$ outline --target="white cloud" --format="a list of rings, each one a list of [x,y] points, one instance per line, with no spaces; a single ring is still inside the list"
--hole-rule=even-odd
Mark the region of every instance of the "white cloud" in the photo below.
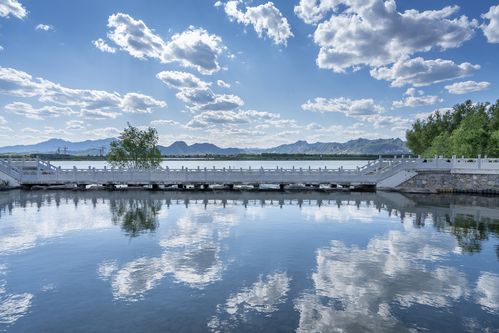
[[[107,127],[103,128],[98,128],[88,131],[87,134],[96,139],[107,138],[120,136],[121,130],[118,129],[113,127]]]
[[[142,20],[137,20],[126,14],[118,13],[110,16],[108,20],[108,26],[110,30],[108,33],[108,38],[125,51],[134,57],[142,59],[147,57],[159,59],[163,63],[179,62],[182,67],[196,68],[201,74],[213,74],[221,69],[219,63],[218,59],[225,48],[222,45],[222,39],[215,35],[210,35],[205,29],[191,27],[182,33],[173,35],[170,41],[166,42],[149,28],[145,24]]]
[[[457,82],[450,85],[446,85],[445,88],[449,93],[454,94],[464,94],[472,92],[475,92],[487,89],[490,85],[490,82],[482,81],[483,82],[469,81],[466,81],[462,82]]]
[[[395,101],[391,104],[395,108],[410,107],[423,106],[432,105],[444,101],[437,96],[431,95],[424,95],[424,92],[419,90],[419,91],[414,88],[410,88],[404,93],[405,97],[401,100]]]
[[[4,125],[8,122],[7,121],[3,116],[0,116],[0,125]]]
[[[238,9],[240,2],[239,0],[230,0],[225,5],[225,11],[229,18],[245,25],[252,25],[259,37],[265,35],[273,40],[275,44],[279,45],[280,44],[286,45],[289,38],[293,36],[289,23],[279,10],[272,2],[252,7],[250,6],[246,7],[246,12],[243,12]]]
[[[180,125],[179,122],[173,120],[157,119],[159,120],[155,120],[151,121],[150,125],[153,126],[158,126],[173,125],[177,126]]]
[[[486,38],[489,43],[499,43],[499,5],[491,6],[487,13],[481,15],[482,19],[490,20],[486,25],[485,23],[480,26]]]
[[[4,17],[8,17],[11,15],[19,19],[23,19],[27,14],[26,10],[18,0],[2,0],[0,3],[0,16]]]
[[[300,0],[299,4],[295,6],[294,11],[297,16],[302,19],[305,23],[310,24],[316,24],[325,18],[325,15],[334,8],[337,1],[333,0]]]
[[[309,100],[301,106],[304,111],[317,111],[322,113],[327,112],[336,112],[344,114],[351,117],[378,114],[384,112],[384,107],[375,103],[373,99],[367,99],[351,100],[351,99],[342,97],[338,98],[328,98],[318,97],[313,100]]]
[[[116,48],[110,46],[101,38],[98,39],[92,42],[92,44],[98,49],[103,52],[108,53],[114,53],[116,52]]]
[[[85,122],[78,120],[72,120],[66,122],[66,129],[71,130],[82,130],[86,128],[85,126]]]
[[[117,118],[120,114],[120,113],[112,111],[99,109],[94,110],[82,109],[80,112],[80,116],[86,119],[98,120],[109,119],[113,119]]]
[[[153,98],[149,96],[137,93],[127,93],[123,98],[121,103],[121,107],[125,112],[134,113],[152,113],[153,109],[160,108],[164,108],[168,105],[164,101],[160,101]]]
[[[42,31],[53,31],[54,29],[55,28],[51,25],[43,24],[38,24],[35,28],[35,30]]]
[[[194,107],[193,110],[198,111],[216,111],[233,110],[238,108],[244,105],[244,101],[238,96],[230,94],[215,94],[211,102]]]
[[[68,88],[61,85],[42,78],[33,78],[30,74],[10,68],[0,67],[0,93],[13,96],[24,97],[37,97],[40,102],[54,104],[68,108],[78,108],[82,115],[86,117],[89,116],[109,117],[114,118],[120,113],[116,112],[122,109],[126,112],[150,112],[155,108],[162,108],[167,106],[165,102],[156,100],[152,97],[136,93],[129,93],[123,96],[116,92],[111,92],[99,90],[79,89]],[[55,107],[48,107],[41,111],[50,112],[51,108],[55,111]],[[60,112],[60,110],[54,112]]]
[[[8,111],[13,113],[17,115],[23,116],[31,119],[42,120],[48,117],[54,117],[67,116],[77,114],[72,109],[68,107],[48,106],[44,106],[40,108],[34,108],[31,104],[20,102],[16,102],[8,104],[3,107]]]
[[[480,69],[480,65],[474,65],[468,62],[457,64],[450,60],[437,59],[433,60],[425,60],[421,57],[417,57],[412,59],[407,58],[403,58],[394,63],[391,67],[380,67],[371,69],[370,74],[374,79],[391,81],[391,87],[401,87],[405,85],[412,85],[416,87],[425,86],[470,75]]]
[[[470,21],[466,16],[451,18],[459,10],[459,6],[448,6],[438,10],[418,11],[413,9],[398,13],[395,0],[374,0],[370,1],[350,0],[329,0],[327,1],[302,1],[294,10],[308,22],[315,23],[323,18],[326,12],[331,11],[331,18],[318,24],[314,36],[315,43],[320,46],[317,64],[320,68],[330,69],[336,72],[343,72],[350,67],[354,69],[364,65],[375,67],[393,63],[405,56],[409,56],[417,52],[425,52],[437,48],[442,50],[459,47],[473,36],[477,23],[474,19]]]
[[[211,84],[200,79],[196,76],[190,73],[178,71],[162,71],[156,75],[157,78],[170,87],[176,89],[204,89],[208,88]]]
[[[272,113],[250,110],[246,111],[206,111],[196,115],[192,119],[187,125],[189,128],[206,128],[213,127],[217,125],[243,124],[247,124],[255,122],[269,121],[279,119],[280,115]]]
[[[223,5],[222,1],[217,1],[214,3],[214,7],[218,7],[216,8],[223,6]]]
[[[176,71],[165,71],[158,73],[156,77],[170,87],[180,91],[176,94],[177,98],[187,104],[189,109],[194,112],[199,111],[225,111],[234,110],[244,105],[244,101],[238,96],[230,94],[214,94],[209,88],[211,84],[201,80],[194,75],[189,73]]]
[[[217,85],[223,88],[230,88],[231,86],[230,84],[222,80],[217,80]]]

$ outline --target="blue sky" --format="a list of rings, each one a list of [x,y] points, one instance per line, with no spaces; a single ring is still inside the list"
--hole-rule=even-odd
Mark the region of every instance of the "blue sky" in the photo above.
[[[356,137],[375,138],[404,137],[404,132],[416,118],[466,100],[494,102],[497,98],[499,41],[499,5],[498,1],[385,0],[211,1],[207,0],[157,1],[58,1],[0,0],[0,145],[31,143],[54,137],[76,141],[116,136],[126,124],[157,127],[162,145],[181,139],[188,142],[211,142],[221,146],[266,147],[298,140],[343,142]]]

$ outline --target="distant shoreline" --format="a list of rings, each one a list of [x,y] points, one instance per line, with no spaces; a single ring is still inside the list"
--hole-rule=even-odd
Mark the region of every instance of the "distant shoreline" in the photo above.
[[[230,161],[294,161],[337,160],[373,160],[377,159],[381,156],[384,158],[392,158],[395,156],[403,156],[390,154],[386,155],[361,155],[337,154],[241,154],[237,155],[183,155],[163,156],[163,160],[177,161],[188,160],[211,161],[209,160]],[[11,154],[1,154],[0,158],[20,158],[24,157],[29,158],[34,158],[38,157],[43,160],[60,161],[107,161],[107,156],[89,155],[84,156],[78,155],[46,154]],[[403,155],[407,157],[411,155],[405,154]]]

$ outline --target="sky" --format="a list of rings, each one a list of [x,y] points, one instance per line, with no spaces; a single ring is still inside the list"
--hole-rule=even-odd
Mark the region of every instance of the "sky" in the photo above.
[[[415,120],[469,99],[475,102],[496,102],[499,81],[499,2],[483,0],[277,0],[273,1],[201,0],[140,1],[136,0],[0,0],[0,145],[29,144],[52,138],[60,138],[72,141],[115,137],[129,124],[143,128],[150,126],[157,129],[161,144],[167,145],[180,139],[188,143],[209,142],[224,147],[267,147],[303,140],[310,142],[342,142],[358,138],[405,138],[405,132]]]

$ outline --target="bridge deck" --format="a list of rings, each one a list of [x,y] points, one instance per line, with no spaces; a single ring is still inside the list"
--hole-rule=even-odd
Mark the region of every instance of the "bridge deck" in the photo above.
[[[346,186],[375,186],[380,182],[403,172],[425,171],[432,171],[462,173],[486,173],[499,174],[499,159],[491,159],[487,158],[471,159],[458,158],[454,157],[450,159],[438,158],[427,159],[412,158],[378,159],[356,169],[333,169],[323,168],[313,169],[307,168],[275,169],[227,168],[217,169],[213,168],[175,169],[163,168],[140,170],[107,168],[99,169],[89,167],[88,169],[64,169],[56,167],[48,162],[32,159],[8,159],[0,160],[0,174],[15,180],[21,185],[29,186],[38,185],[88,185],[92,184],[105,185],[210,185],[218,184],[223,185],[251,185],[272,184],[285,185],[308,184],[314,185],[327,184]]]

